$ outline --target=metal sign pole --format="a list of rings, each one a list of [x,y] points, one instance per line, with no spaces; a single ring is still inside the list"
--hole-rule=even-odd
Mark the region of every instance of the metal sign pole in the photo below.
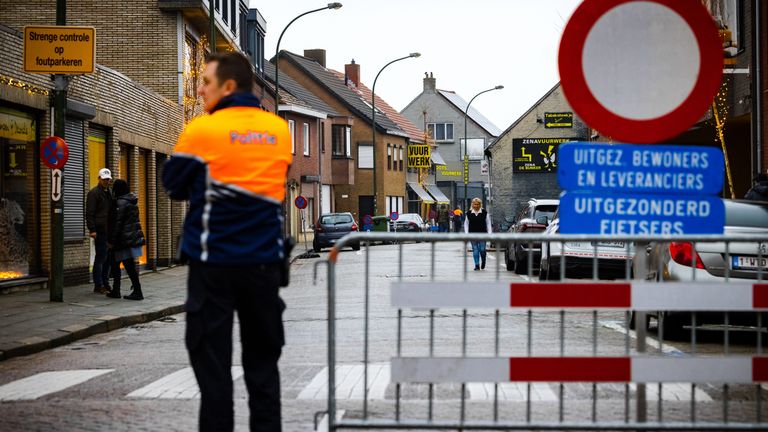
[[[63,212],[64,204],[61,195],[57,201],[51,200],[51,237],[50,241],[51,253],[49,277],[50,302],[63,302]],[[65,138],[65,126],[67,91],[69,82],[69,76],[57,74],[52,76],[55,86],[53,95],[54,111],[54,135]],[[66,25],[66,0],[57,0],[56,24],[62,26]],[[62,174],[58,184],[63,186],[64,179]]]

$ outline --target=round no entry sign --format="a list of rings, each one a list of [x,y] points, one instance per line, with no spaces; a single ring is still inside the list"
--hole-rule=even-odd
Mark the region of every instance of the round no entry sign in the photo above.
[[[722,74],[722,43],[712,17],[700,1],[660,0],[585,0],[576,10],[565,28],[559,50],[559,69],[563,91],[573,109],[587,124],[617,141],[652,143],[676,136],[689,128],[705,114],[720,86]]]
[[[305,209],[307,206],[308,202],[306,198],[300,195],[299,196],[295,198],[294,202],[295,206],[299,209]]]

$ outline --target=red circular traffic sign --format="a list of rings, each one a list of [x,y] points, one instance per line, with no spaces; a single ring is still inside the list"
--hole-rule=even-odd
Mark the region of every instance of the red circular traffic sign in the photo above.
[[[50,169],[60,169],[64,167],[68,159],[69,154],[68,147],[64,139],[56,136],[47,137],[41,144],[40,151],[40,157],[43,163]]]
[[[591,127],[618,141],[645,143],[657,142],[678,135],[700,120],[709,107],[721,84],[723,59],[722,44],[716,25],[706,8],[699,2],[684,2],[677,0],[585,0],[576,10],[564,30],[559,50],[559,70],[563,92],[576,113]]]
[[[299,209],[305,209],[307,206],[308,202],[306,198],[300,195],[301,196],[296,197],[294,201],[295,206]]]
[[[395,221],[399,219],[399,213],[396,211],[392,211],[390,215],[390,219]]]

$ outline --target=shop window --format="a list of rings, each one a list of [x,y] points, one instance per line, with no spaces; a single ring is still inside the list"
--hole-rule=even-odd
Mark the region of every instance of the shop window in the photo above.
[[[35,182],[36,175],[35,168],[37,161],[34,150],[37,144],[37,124],[35,116],[11,109],[0,108],[0,164],[2,171],[0,178],[0,240],[0,281],[27,276],[37,270],[36,260],[39,255],[39,229],[37,204],[39,197]]]

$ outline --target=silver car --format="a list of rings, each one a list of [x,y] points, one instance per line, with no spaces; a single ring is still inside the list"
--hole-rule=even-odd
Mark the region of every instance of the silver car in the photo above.
[[[709,282],[725,281],[726,270],[730,279],[756,280],[760,277],[764,280],[768,280],[768,244],[755,242],[731,242],[726,250],[725,242],[701,242],[694,245],[689,242],[661,242],[648,245],[645,251],[647,257],[645,265],[640,264],[641,260],[635,260],[635,277],[650,281]],[[742,200],[724,200],[725,208],[725,234],[748,234],[763,235],[768,234],[768,203]],[[675,337],[680,335],[683,328],[690,323],[690,313],[683,312],[651,314],[658,318],[661,314],[665,336]],[[723,313],[696,313],[697,325],[718,324],[723,322]],[[731,314],[731,323],[753,325],[755,314]]]

